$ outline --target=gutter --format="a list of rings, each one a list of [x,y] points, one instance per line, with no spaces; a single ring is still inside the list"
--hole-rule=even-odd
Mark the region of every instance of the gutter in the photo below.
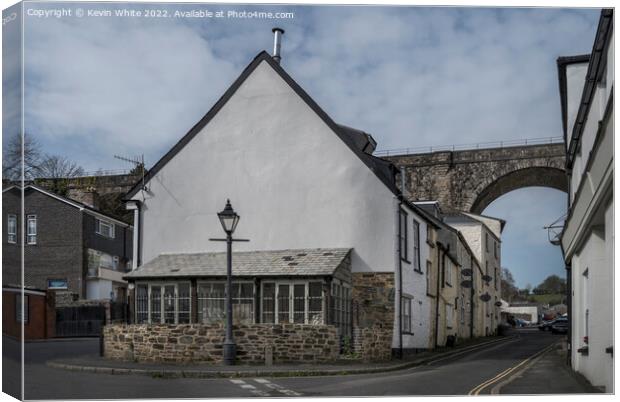
[[[608,47],[609,38],[612,31],[613,21],[613,9],[602,9],[595,40],[592,51],[581,99],[574,126],[569,141],[566,162],[566,170],[572,169],[573,162],[585,127],[595,90],[595,85],[601,78],[601,74],[604,70],[606,66],[606,51]],[[600,69],[603,64],[603,70]]]

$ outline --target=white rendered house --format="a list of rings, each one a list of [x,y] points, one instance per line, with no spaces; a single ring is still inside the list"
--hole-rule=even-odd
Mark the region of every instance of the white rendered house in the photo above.
[[[141,183],[126,195],[128,207],[135,210],[135,270],[126,277],[136,289],[136,320],[140,322],[206,322],[217,306],[184,301],[166,310],[165,294],[176,298],[194,293],[207,295],[204,299],[217,299],[221,291],[224,244],[208,240],[224,235],[217,216],[228,198],[241,218],[234,236],[251,241],[233,244],[233,275],[245,278],[238,284],[239,303],[246,303],[249,313],[243,317],[255,323],[289,322],[314,323],[313,318],[339,326],[343,336],[351,336],[355,326],[389,329],[391,336],[390,348],[395,352],[428,347],[428,323],[421,311],[429,310],[423,269],[428,258],[427,222],[415,207],[403,200],[394,182],[396,171],[390,163],[371,155],[376,144],[369,134],[335,123],[282,68],[276,58],[261,51],[209,112],[148,172],[145,189]],[[374,300],[363,300],[362,294],[372,288]],[[251,258],[275,262],[259,264]],[[321,259],[319,265],[310,256]],[[318,307],[310,307],[312,299]]]
[[[561,243],[568,272],[570,329],[569,336],[571,362],[573,369],[584,375],[591,383],[609,393],[613,393],[613,333],[614,325],[613,302],[614,298],[613,279],[614,262],[613,199],[613,146],[614,126],[613,103],[614,73],[614,47],[613,10],[608,9],[602,11],[592,53],[588,55],[558,58],[558,64],[563,122],[567,152],[567,171],[569,175],[569,209],[561,239]]]

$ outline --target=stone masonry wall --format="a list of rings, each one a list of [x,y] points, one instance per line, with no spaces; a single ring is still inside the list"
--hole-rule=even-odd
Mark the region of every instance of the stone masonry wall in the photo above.
[[[527,145],[511,147],[454,151],[442,151],[429,153],[392,156],[384,158],[405,170],[406,193],[410,201],[427,200],[438,200],[443,212],[466,211],[480,213],[495,199],[512,190],[529,186],[542,186],[567,191],[568,185],[564,168],[565,162],[564,144]]]
[[[352,288],[353,312],[353,350],[364,360],[386,360],[391,357],[392,349],[393,326],[395,313],[394,302],[395,293],[394,274],[389,272],[381,273],[353,273]]]
[[[224,341],[225,328],[218,325],[182,324],[176,325],[116,324],[104,326],[104,356],[109,359],[155,363],[211,363],[216,364],[222,362],[222,345]],[[265,362],[265,348],[271,348],[274,363],[295,362],[329,362],[337,359],[340,354],[336,327],[324,325],[284,324],[253,324],[234,326],[234,335],[237,346],[237,360],[243,363],[260,364]]]

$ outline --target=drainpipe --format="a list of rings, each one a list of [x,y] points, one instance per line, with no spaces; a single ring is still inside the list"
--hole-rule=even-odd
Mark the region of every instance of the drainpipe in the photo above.
[[[398,348],[399,352],[399,358],[402,358],[403,354],[402,327],[402,261],[401,257],[402,253],[401,246],[401,241],[400,237],[401,233],[401,217],[400,217],[402,205],[402,200],[403,199],[399,198],[398,206],[396,211],[397,223],[398,221],[397,228],[397,262],[398,280],[396,292],[397,294],[395,300],[398,304],[396,307],[398,308],[398,334],[399,344]]]
[[[139,258],[140,260],[141,236],[141,232],[140,228],[141,226],[140,213],[141,205],[140,201],[132,200],[132,204],[128,202],[127,209],[129,210],[133,210],[134,214],[133,224],[132,255],[132,264],[131,271],[135,270],[140,264]]]
[[[470,299],[470,338],[471,340],[474,336],[474,282],[474,261],[472,256],[470,256],[470,265],[472,273],[471,276]]]
[[[438,243],[438,263],[441,267],[438,267],[437,275],[436,290],[436,297],[435,320],[435,350],[439,346],[438,343],[439,319],[440,290],[441,279],[443,271],[443,267],[445,263],[445,250],[442,255],[439,249],[443,247]]]
[[[566,264],[567,282],[567,315],[568,319],[567,338],[567,351],[568,349],[567,358],[567,364],[570,368],[572,365],[572,327],[573,322],[572,317],[572,269],[571,264]]]

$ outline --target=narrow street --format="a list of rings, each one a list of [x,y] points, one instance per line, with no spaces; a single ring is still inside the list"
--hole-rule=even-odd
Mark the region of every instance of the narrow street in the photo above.
[[[94,339],[68,341],[26,343],[26,399],[155,398],[293,397],[302,396],[375,396],[398,395],[466,395],[475,390],[479,390],[480,394],[490,393],[493,383],[481,389],[479,385],[516,366],[562,338],[535,330],[519,331],[519,338],[453,357],[441,359],[429,364],[395,372],[359,375],[312,377],[221,379],[155,378],[139,375],[116,375],[73,372],[47,367],[44,362],[52,358],[91,354],[98,349],[98,341]],[[4,356],[4,385],[7,386],[6,375],[18,371],[18,362],[9,356]],[[5,347],[11,341],[5,339]],[[538,393],[532,389],[528,393]]]

